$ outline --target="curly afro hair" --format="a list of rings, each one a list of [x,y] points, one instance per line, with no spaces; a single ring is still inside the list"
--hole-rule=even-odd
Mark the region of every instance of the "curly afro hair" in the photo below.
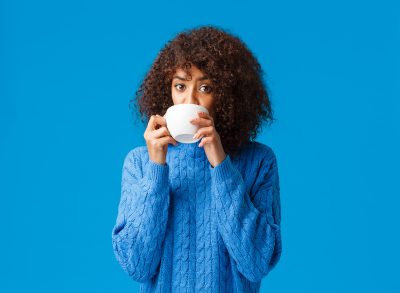
[[[151,115],[158,114],[162,116],[173,103],[171,92],[172,78],[178,68],[182,69],[189,75],[189,69],[192,63],[210,78],[213,87],[214,112],[215,110],[214,125],[219,135],[225,152],[233,157],[244,143],[255,139],[264,121],[269,125],[275,120],[267,88],[262,79],[264,73],[257,59],[243,42],[237,37],[220,28],[209,26],[201,26],[180,33],[163,47],[145,77],[135,95],[130,101],[131,109],[135,108],[140,112],[142,122],[147,124]]]

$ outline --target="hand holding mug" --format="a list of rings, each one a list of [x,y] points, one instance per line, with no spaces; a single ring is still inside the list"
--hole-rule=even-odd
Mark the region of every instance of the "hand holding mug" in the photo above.
[[[152,115],[149,120],[147,127],[144,133],[144,137],[148,150],[149,158],[154,162],[161,164],[165,164],[166,160],[166,156],[168,149],[168,144],[177,144],[176,140],[170,135],[169,131],[166,126],[166,122],[165,118],[159,115]]]
[[[195,139],[202,138],[199,147],[204,147],[205,152],[210,163],[214,167],[219,164],[225,159],[226,155],[221,142],[220,137],[215,128],[214,121],[212,116],[205,112],[199,111],[198,114],[199,118],[195,118],[190,121],[193,124],[199,125],[200,127],[196,134],[194,136]]]

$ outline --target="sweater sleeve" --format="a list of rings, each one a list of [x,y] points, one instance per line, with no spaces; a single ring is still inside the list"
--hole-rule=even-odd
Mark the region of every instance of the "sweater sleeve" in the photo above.
[[[229,155],[219,164],[213,168],[210,164],[213,206],[216,210],[218,221],[218,229],[230,255],[236,263],[238,271],[249,280],[253,282],[259,281],[269,273],[276,265],[280,257],[282,249],[280,225],[280,194],[278,169],[275,155],[271,149],[261,162],[253,187],[251,197],[246,188],[242,175],[233,164]]]
[[[155,275],[161,259],[162,244],[164,239],[168,217],[169,195],[169,187],[168,180],[169,166],[167,163],[163,165],[155,162],[149,159],[144,165],[142,171],[140,157],[140,149],[137,148],[130,151],[127,155],[124,160],[122,171],[121,194],[116,222],[112,230],[112,242],[114,253],[118,262],[131,278],[139,282],[144,282]]]

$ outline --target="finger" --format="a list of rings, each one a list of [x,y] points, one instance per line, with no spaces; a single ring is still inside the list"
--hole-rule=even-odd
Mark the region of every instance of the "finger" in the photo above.
[[[177,144],[173,141],[172,137],[168,136],[165,136],[160,138],[154,139],[151,142],[151,144],[154,148],[159,149],[163,148],[164,146],[170,143],[175,145]]]
[[[154,130],[158,128],[157,126],[161,126],[166,125],[166,121],[165,118],[157,114],[155,115],[151,115],[150,119],[149,120],[148,126],[149,130]]]
[[[151,131],[151,137],[154,138],[159,138],[165,136],[171,136],[171,135],[167,127],[165,126],[161,126],[161,127],[155,130]]]
[[[206,144],[210,142],[211,142],[212,138],[210,137],[204,137],[201,141],[198,146],[201,147],[205,145],[203,144]]]
[[[171,144],[175,145],[177,144],[176,140],[175,140],[170,136],[165,136],[157,139],[159,140],[159,141],[162,146],[163,146],[167,144]]]
[[[207,118],[211,120],[212,121],[213,121],[213,117],[207,113],[202,111],[199,111],[198,114],[200,117]]]
[[[199,129],[193,137],[194,138],[196,139],[203,136],[211,136],[213,132],[214,127],[212,126],[208,126],[210,127],[203,127]]]
[[[202,126],[209,126],[213,125],[213,122],[210,120],[206,118],[198,117],[200,118],[195,118],[190,121],[193,125],[194,124]]]
[[[154,129],[157,129],[162,126],[166,126],[167,125],[166,120],[163,116],[156,114],[155,117],[155,124]]]

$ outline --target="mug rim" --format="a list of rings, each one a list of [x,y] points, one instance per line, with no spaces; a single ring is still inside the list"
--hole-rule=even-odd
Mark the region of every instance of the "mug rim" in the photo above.
[[[175,104],[171,106],[167,109],[167,112],[170,108],[175,107],[180,107],[191,106],[195,106],[205,109],[207,113],[209,113],[208,109],[204,106],[195,104],[188,104],[182,103],[180,104]]]

